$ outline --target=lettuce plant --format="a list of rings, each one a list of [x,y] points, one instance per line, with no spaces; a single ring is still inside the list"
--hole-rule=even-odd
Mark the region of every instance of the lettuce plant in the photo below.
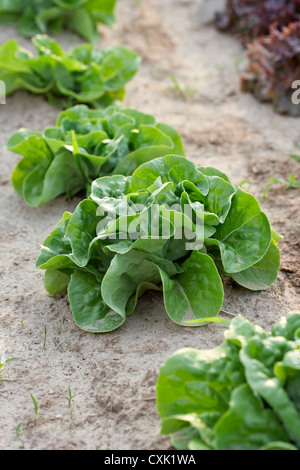
[[[92,183],[96,178],[113,174],[130,175],[143,162],[172,153],[180,155],[185,155],[181,139],[178,133],[172,127],[162,123],[157,123],[153,116],[141,113],[132,109],[122,109],[117,106],[111,106],[103,110],[92,110],[84,105],[78,105],[61,113],[58,118],[56,127],[46,129],[43,133],[22,129],[15,133],[7,142],[7,148],[12,151],[23,156],[13,172],[12,181],[16,191],[31,206],[40,206],[62,194],[66,194],[71,197],[84,189],[89,196]]]
[[[100,22],[111,26],[114,22],[114,11],[116,0],[26,0],[25,5],[23,0],[0,0],[0,24],[11,24],[17,26],[21,34],[27,37],[40,33],[51,33],[56,34],[65,28],[78,34],[88,41],[91,42],[98,38],[97,25]]]
[[[238,35],[243,43],[246,44],[250,42],[254,39],[269,34],[269,29],[272,24],[276,23],[278,29],[282,29],[282,27],[287,26],[291,23],[300,19],[300,0],[227,0],[227,4],[225,10],[217,14],[216,19],[216,25],[221,30],[231,30]]]
[[[223,344],[214,349],[208,350],[186,349],[179,350],[169,358],[161,369],[157,384],[157,407],[162,421],[161,434],[171,434],[173,444],[177,449],[200,450],[300,450],[300,352],[299,348],[300,312],[292,312],[278,320],[270,333],[239,315],[230,322],[222,322],[229,325]]]
[[[37,35],[32,39],[39,57],[34,57],[30,52],[20,47],[17,41],[13,40],[8,41],[0,47],[0,80],[5,83],[7,97],[19,89],[24,89],[36,94],[45,94],[51,103],[62,107],[66,107],[79,103],[84,103],[92,107],[102,107],[113,101],[124,98],[124,86],[135,76],[140,64],[140,58],[135,52],[123,47],[112,47],[104,49],[99,49],[91,44],[80,45],[66,52],[65,53],[57,42],[45,35]]]
[[[300,106],[293,103],[292,96],[295,91],[292,86],[300,78],[300,22],[296,22],[291,24],[280,32],[274,24],[270,29],[270,34],[256,40],[248,46],[248,55],[249,63],[241,77],[242,89],[244,91],[253,93],[258,100],[265,102],[272,102],[277,113],[300,116]]]
[[[147,162],[138,167],[131,176],[116,175],[99,178],[92,183],[91,196],[80,203],[72,214],[67,212],[44,243],[37,261],[37,267],[46,270],[45,286],[49,294],[54,295],[67,291],[74,320],[81,329],[92,332],[104,332],[111,331],[122,325],[128,315],[134,312],[139,297],[147,290],[162,290],[167,314],[176,324],[188,326],[185,321],[217,316],[222,306],[224,294],[221,276],[230,276],[240,285],[253,290],[266,289],[276,280],[280,262],[280,255],[277,243],[280,238],[271,229],[268,219],[253,196],[232,185],[226,175],[213,168],[197,167],[182,156],[168,155]]]

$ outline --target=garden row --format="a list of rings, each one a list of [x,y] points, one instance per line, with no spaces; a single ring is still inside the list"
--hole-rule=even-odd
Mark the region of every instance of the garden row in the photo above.
[[[197,167],[186,159],[181,137],[175,129],[164,123],[157,123],[155,117],[111,103],[124,94],[124,86],[138,70],[139,58],[134,52],[118,47],[100,51],[94,45],[82,45],[65,53],[56,41],[42,34],[32,38],[39,54],[35,59],[12,40],[0,47],[0,67],[8,70],[3,74],[8,86],[20,83],[31,90],[47,94],[51,101],[85,103],[68,108],[59,115],[56,126],[41,132],[21,128],[7,141],[7,148],[23,157],[13,172],[12,179],[16,191],[32,207],[40,206],[65,193],[70,198],[84,190],[87,197],[78,205],[73,214],[66,213],[44,243],[37,265],[46,271],[45,285],[49,293],[58,294],[68,289],[72,311],[77,325],[88,331],[105,332],[120,326],[134,309],[138,298],[144,291],[162,285],[167,313],[177,323],[218,314],[223,304],[222,275],[230,276],[241,285],[252,290],[266,289],[276,280],[280,262],[278,244],[280,237],[272,231],[268,219],[253,196],[233,186],[227,176],[214,168]],[[41,88],[33,87],[32,83],[42,79]],[[108,101],[110,106],[102,108]],[[150,223],[152,232],[147,231]]]

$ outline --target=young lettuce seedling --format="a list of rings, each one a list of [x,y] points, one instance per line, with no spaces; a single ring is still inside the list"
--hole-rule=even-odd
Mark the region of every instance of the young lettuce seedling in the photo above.
[[[2,353],[0,353],[0,385],[3,379],[3,374],[8,364],[10,364],[10,363],[18,360],[18,358],[12,358],[5,360],[2,359],[3,357]]]
[[[282,177],[274,177],[269,179],[269,183],[266,187],[263,194],[263,199],[267,199],[267,194],[274,184],[281,183],[279,184],[284,184],[286,189],[295,189],[300,188],[300,181],[297,181],[295,175],[293,174],[289,174],[287,180]],[[291,155],[291,159],[292,158],[297,161],[300,162],[300,156],[296,155]],[[295,143],[296,147],[300,149],[299,144]]]
[[[35,421],[37,421],[38,420],[40,416],[39,412],[39,408],[37,402],[35,398],[31,393],[30,396],[32,400],[34,407],[35,417]]]

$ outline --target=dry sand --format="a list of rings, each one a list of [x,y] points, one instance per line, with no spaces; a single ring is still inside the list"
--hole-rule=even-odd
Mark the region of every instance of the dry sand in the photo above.
[[[140,300],[136,311],[119,330],[107,335],[93,335],[82,332],[74,324],[66,296],[49,297],[43,287],[43,273],[35,268],[39,247],[61,216],[64,210],[73,211],[79,199],[69,202],[62,197],[39,209],[29,208],[14,192],[10,179],[11,173],[19,157],[3,149],[7,138],[20,127],[41,130],[54,124],[58,111],[43,99],[20,92],[7,99],[7,105],[0,105],[0,151],[1,155],[0,190],[1,205],[0,222],[0,351],[6,358],[15,357],[20,359],[7,367],[0,388],[0,449],[120,449],[170,449],[170,438],[158,435],[160,421],[156,411],[155,386],[159,368],[171,353],[182,347],[210,348],[219,344],[224,336],[222,327],[207,326],[197,329],[186,329],[173,324],[165,313],[161,295],[149,292]],[[266,292],[252,293],[231,284],[225,287],[224,311],[234,314],[240,313],[268,329],[277,318],[292,310],[299,309],[300,263],[299,259],[300,227],[299,189],[287,191],[282,184],[274,186],[266,200],[260,198],[269,178],[294,173],[300,180],[300,165],[289,158],[294,149],[293,141],[300,140],[299,120],[274,114],[271,106],[258,103],[254,97],[239,92],[239,71],[245,59],[245,52],[233,37],[218,33],[212,25],[202,25],[197,2],[169,0],[119,0],[117,23],[113,30],[103,29],[102,45],[122,44],[134,48],[144,59],[139,75],[130,83],[124,105],[152,114],[177,128],[183,137],[188,157],[197,164],[215,166],[229,175],[235,185],[247,179],[244,187],[258,197],[274,228],[285,237],[282,247],[282,266],[277,283]],[[17,37],[25,47],[30,47],[30,41],[20,37],[14,28],[1,26],[0,42]],[[72,46],[80,42],[76,36],[64,35],[61,39],[64,46]],[[40,407],[40,419],[35,422],[31,393]],[[183,93],[176,90],[169,75],[175,75]],[[20,438],[14,433],[18,423],[22,423]],[[70,407],[68,402],[69,386],[74,397]],[[47,326],[47,340],[44,346],[44,327]]]

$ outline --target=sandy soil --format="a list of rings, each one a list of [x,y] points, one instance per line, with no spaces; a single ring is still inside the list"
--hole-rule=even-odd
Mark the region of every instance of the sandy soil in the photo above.
[[[21,126],[39,130],[54,124],[58,111],[41,98],[21,92],[7,99],[7,105],[0,105],[0,194],[1,202],[0,225],[1,256],[0,261],[0,351],[6,358],[15,357],[20,359],[7,366],[0,389],[0,449],[138,449],[170,449],[169,439],[158,434],[160,422],[155,406],[155,384],[159,369],[169,355],[180,347],[210,348],[220,343],[224,334],[222,328],[208,326],[197,329],[184,329],[170,322],[164,310],[160,294],[147,293],[139,302],[137,310],[119,330],[105,336],[82,333],[74,324],[66,296],[50,297],[44,290],[42,273],[35,268],[39,247],[65,210],[73,211],[79,199],[68,202],[62,197],[40,209],[31,209],[14,193],[9,177],[19,157],[4,150],[6,139]],[[299,307],[300,269],[299,253],[300,239],[300,222],[299,189],[287,191],[283,185],[273,186],[266,199],[260,198],[269,179],[294,173],[300,180],[300,165],[290,159],[289,154],[293,152],[293,141],[300,140],[299,120],[275,114],[270,106],[259,104],[252,96],[239,93],[239,71],[245,59],[245,52],[233,37],[218,33],[212,25],[202,25],[197,2],[169,0],[119,0],[116,28],[104,31],[102,45],[121,44],[130,46],[139,52],[143,59],[142,69],[129,86],[125,105],[154,115],[160,120],[175,126],[182,134],[189,158],[198,164],[214,166],[227,173],[236,185],[246,179],[245,188],[256,195],[270,218],[274,228],[286,238],[282,243],[282,267],[277,283],[266,292],[252,293],[233,285],[226,286],[224,311],[243,315],[268,329],[277,318]],[[28,48],[30,42],[18,36],[14,28],[1,26],[0,42],[16,37]],[[64,46],[77,44],[78,38],[66,34],[61,39]],[[35,422],[34,409],[30,394],[34,396],[40,408],[40,418]],[[181,91],[176,90],[171,75],[179,82]],[[75,398],[68,403],[69,386]],[[16,437],[16,429],[20,422],[22,435]],[[45,325],[47,329],[46,345],[44,341]]]

